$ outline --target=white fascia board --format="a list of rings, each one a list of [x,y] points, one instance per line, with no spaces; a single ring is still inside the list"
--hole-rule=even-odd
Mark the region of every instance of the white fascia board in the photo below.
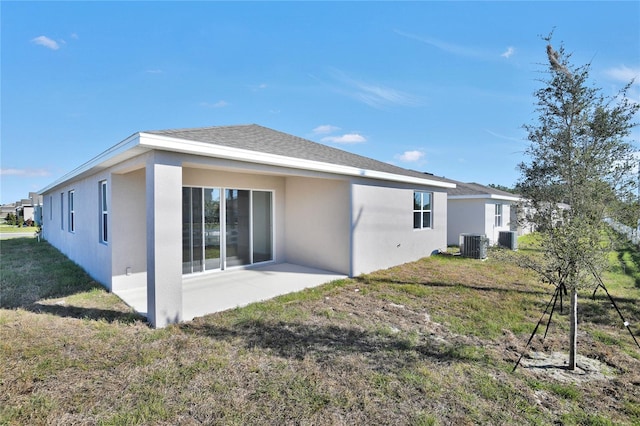
[[[511,196],[506,196],[494,194],[476,194],[474,195],[448,195],[448,199],[454,200],[473,199],[487,199],[496,200],[517,202],[521,200],[521,197]]]
[[[38,192],[39,196],[63,183],[101,166],[104,163],[138,146],[140,141],[140,136],[139,132],[134,134],[85,163],[68,173],[64,175]]]
[[[276,166],[330,173],[342,175],[363,177],[382,180],[425,185],[443,188],[455,188],[456,184],[439,181],[370,170],[366,170],[353,167],[296,158],[236,148],[152,134],[140,133],[140,145],[147,148],[197,155],[202,155],[239,161],[271,165]]]

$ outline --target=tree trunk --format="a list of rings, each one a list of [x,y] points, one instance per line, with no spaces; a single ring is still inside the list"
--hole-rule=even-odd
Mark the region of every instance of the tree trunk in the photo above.
[[[569,360],[569,364],[567,368],[570,370],[575,370],[576,366],[577,348],[577,289],[573,288],[571,291],[570,310],[570,339]]]

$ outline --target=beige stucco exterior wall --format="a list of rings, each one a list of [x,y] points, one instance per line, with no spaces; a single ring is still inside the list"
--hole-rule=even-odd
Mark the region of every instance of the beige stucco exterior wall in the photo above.
[[[511,222],[510,215],[510,203],[507,201],[493,200],[488,198],[479,198],[475,199],[449,199],[448,220],[448,227],[447,245],[458,245],[460,234],[465,233],[482,234],[486,235],[492,245],[497,243],[498,237],[500,231],[509,231]],[[495,227],[495,204],[503,204],[503,226],[499,227]]]
[[[510,205],[504,201],[493,200],[485,204],[485,233],[489,239],[489,244],[494,245],[498,243],[499,231],[510,231]],[[495,226],[495,204],[502,204],[502,226],[498,227]]]
[[[446,193],[433,188],[404,185],[390,185],[380,186],[380,182],[355,181],[352,188],[353,263],[352,274],[354,276],[417,260],[430,255],[437,250],[446,248],[446,234],[447,202]],[[433,228],[417,230],[413,228],[413,198],[414,190],[433,191]]]
[[[296,263],[346,274],[350,274],[350,209],[349,183],[345,180],[318,179],[298,177],[286,177],[286,200],[285,215],[286,227],[284,234],[286,257],[287,262]]]
[[[38,219],[34,216],[34,207],[30,206],[24,206],[22,209],[22,215],[25,222],[29,219],[34,220]]]
[[[460,234],[465,233],[486,234],[486,228],[485,209],[486,199],[448,199],[447,227],[447,245],[458,245]]]
[[[156,327],[163,327],[169,324],[179,322],[183,319],[182,292],[182,205],[180,201],[182,196],[182,167],[178,156],[156,151],[147,161],[145,172],[146,187],[145,192],[146,197],[147,273],[147,318]]]
[[[82,266],[91,277],[106,287],[111,289],[111,250],[109,246],[99,242],[99,187],[98,182],[109,178],[109,172],[103,172],[68,183],[44,194],[43,237],[74,262]],[[75,232],[69,232],[68,192],[74,190]],[[63,224],[61,228],[61,198],[59,194],[63,194],[62,200],[63,206]]]
[[[112,250],[112,271],[113,275],[111,289],[116,292],[139,287],[145,287],[147,283],[146,234],[146,184],[145,169],[141,168],[127,173],[111,175],[111,181],[108,189],[110,202],[109,213],[110,220],[109,229],[110,235],[108,243]]]

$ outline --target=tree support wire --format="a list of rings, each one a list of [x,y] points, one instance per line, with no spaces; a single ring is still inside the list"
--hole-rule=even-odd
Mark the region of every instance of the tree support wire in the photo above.
[[[566,288],[564,284],[557,286],[551,299],[548,303],[544,311],[532,333],[525,347],[525,349],[518,359],[511,373],[515,372],[521,361],[524,356],[524,353],[529,346],[550,306],[552,306],[543,339],[546,338],[558,297],[560,297],[560,308],[562,313],[562,296],[563,290],[566,294]],[[624,324],[629,333],[638,347],[640,349],[640,344],[631,330],[629,322],[627,322],[619,309],[613,298],[608,291],[602,280],[593,267],[591,267],[591,272],[598,282],[598,284],[594,290],[592,297],[594,300],[597,289],[601,287],[605,292]]]
[[[530,344],[545,316],[549,308],[553,302],[553,307],[550,314],[549,320],[547,324],[547,329],[545,332],[545,338],[547,333],[550,323],[553,312],[553,310],[555,307],[557,299],[561,292],[561,287],[557,286],[555,291],[551,299],[548,303],[543,313],[535,327],[525,347],[525,351]],[[520,363],[524,355],[524,351],[523,351],[515,365],[512,371],[512,374],[516,370]]]
[[[640,345],[638,341],[631,330],[629,322],[627,322],[619,309],[616,304],[613,298],[608,291],[603,282],[601,278],[595,271],[592,267],[592,273],[598,282],[598,284],[594,290],[592,297],[595,300],[595,295],[599,287],[603,289],[617,312],[623,322],[623,324],[628,331],[631,336],[639,349]]]

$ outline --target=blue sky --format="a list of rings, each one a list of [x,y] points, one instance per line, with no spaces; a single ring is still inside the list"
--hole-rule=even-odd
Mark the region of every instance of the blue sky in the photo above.
[[[126,2],[0,2],[1,23],[1,172],[0,203],[13,202],[39,189],[137,131],[255,123],[397,165],[463,181],[512,186],[518,178],[517,164],[522,160],[527,141],[522,126],[535,118],[533,91],[539,87],[546,58],[544,37],[555,27],[554,44],[564,43],[575,65],[591,62],[593,83],[610,95],[640,73],[640,2]],[[640,101],[639,83],[629,92],[633,100]]]

